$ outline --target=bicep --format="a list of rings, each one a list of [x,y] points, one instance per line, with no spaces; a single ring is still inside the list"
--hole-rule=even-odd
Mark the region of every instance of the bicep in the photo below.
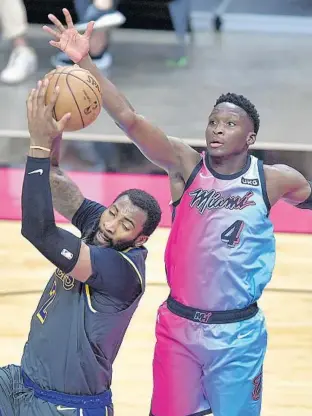
[[[180,139],[174,138],[170,138],[160,129],[152,124],[140,115],[136,115],[134,122],[126,129],[124,130],[127,135],[148,159],[155,164],[167,171],[181,171],[181,151],[192,154],[194,151],[191,147],[183,143]]]
[[[80,250],[80,254],[76,265],[70,274],[74,278],[89,285],[96,290],[107,294],[111,296],[122,300],[133,299],[141,289],[141,279],[137,268],[130,264],[121,253],[113,249],[101,247],[89,246],[82,242]]]
[[[85,282],[92,274],[92,268],[90,248],[88,245],[83,242],[81,242],[80,250],[77,262],[76,263],[70,274],[73,278],[82,282]]]

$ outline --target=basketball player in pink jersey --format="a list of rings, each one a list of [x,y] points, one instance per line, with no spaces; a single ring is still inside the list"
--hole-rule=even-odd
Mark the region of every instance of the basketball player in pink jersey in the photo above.
[[[171,138],[136,112],[116,87],[101,74],[92,62],[88,53],[93,23],[90,23],[85,34],[81,36],[75,31],[69,12],[64,9],[67,28],[53,15],[48,16],[55,25],[55,30],[44,27],[55,39],[51,44],[59,48],[81,67],[89,70],[100,82],[103,95],[103,106],[115,121],[147,158],[167,172],[170,180],[172,198],[173,222],[165,253],[165,263],[170,296],[159,308],[156,329],[157,340],[154,358],[154,386],[150,416],[203,416],[213,412],[214,416],[259,416],[261,409],[262,387],[262,371],[267,342],[265,318],[256,304],[271,278],[275,261],[275,243],[272,224],[268,216],[271,208],[280,198],[301,209],[312,209],[311,183],[297,171],[285,165],[268,166],[249,154],[249,146],[255,143],[259,127],[259,115],[253,104],[244,96],[229,93],[220,97],[209,115],[206,136],[207,149],[202,155],[177,138]]]

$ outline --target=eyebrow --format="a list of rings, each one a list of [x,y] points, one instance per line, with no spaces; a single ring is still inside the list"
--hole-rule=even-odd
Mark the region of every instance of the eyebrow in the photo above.
[[[134,228],[135,228],[135,223],[130,218],[126,217],[124,217],[125,220],[131,223]],[[114,207],[116,210],[118,214],[119,210],[116,205],[111,206]]]

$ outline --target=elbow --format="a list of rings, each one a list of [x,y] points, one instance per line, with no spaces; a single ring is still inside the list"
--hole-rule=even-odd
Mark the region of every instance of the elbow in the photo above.
[[[23,224],[22,226],[21,233],[23,237],[36,247],[38,247],[40,241],[40,237],[36,231],[35,229],[36,228],[29,225],[25,225]]]
[[[129,109],[126,110],[120,113],[118,117],[115,121],[118,127],[124,131],[128,132],[132,130],[135,125],[137,121],[138,116],[137,115],[134,111],[129,108]]]
[[[35,224],[29,225],[22,224],[21,235],[27,240],[35,247],[39,250],[41,250],[45,245],[46,237],[54,233],[57,228],[55,224],[52,224],[44,229],[39,228]]]

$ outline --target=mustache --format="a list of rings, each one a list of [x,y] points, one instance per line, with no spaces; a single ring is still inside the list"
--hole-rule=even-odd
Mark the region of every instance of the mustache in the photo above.
[[[97,242],[96,235],[98,231],[102,232],[99,226],[99,221],[95,221],[95,222],[92,226],[85,234],[82,238],[82,242],[83,240],[87,245],[101,246],[101,243]],[[131,240],[127,241],[118,241],[114,243],[113,240],[105,235],[105,237],[108,241],[109,245],[106,247],[111,248],[113,248],[118,251],[122,251],[129,248],[134,246],[137,237]]]

